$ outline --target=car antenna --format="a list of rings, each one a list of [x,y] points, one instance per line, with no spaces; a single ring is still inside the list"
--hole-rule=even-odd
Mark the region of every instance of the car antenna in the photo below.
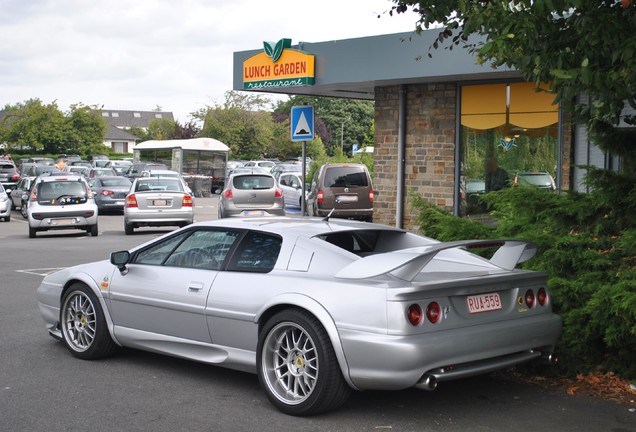
[[[335,207],[333,208],[332,209],[327,216],[322,219],[322,221],[328,222],[330,217],[331,217],[332,213],[335,211]]]

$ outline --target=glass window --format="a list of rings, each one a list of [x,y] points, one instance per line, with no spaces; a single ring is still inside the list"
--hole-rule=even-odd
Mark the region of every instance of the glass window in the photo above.
[[[230,249],[241,233],[237,231],[197,230],[179,245],[165,262],[164,265],[170,266],[194,268],[213,270],[221,270],[224,261]]]
[[[350,167],[338,167],[328,168],[325,175],[325,185],[328,187],[367,187],[368,183],[366,174],[363,168],[354,166]]]
[[[260,272],[265,273],[271,271],[275,265],[280,251],[282,240],[279,236],[252,231],[245,236],[232,258],[229,269],[234,271],[255,272]]]
[[[528,173],[540,173],[542,178],[557,179],[557,170],[559,141],[558,136],[558,105],[553,105],[554,94],[534,90],[534,83],[502,83],[500,84],[474,85],[463,86],[461,90],[461,145],[460,214],[465,216],[488,213],[480,195],[518,185],[518,179],[528,177]]]
[[[235,176],[233,179],[233,187],[240,190],[249,190],[270,189],[274,187],[275,181],[272,176],[250,175],[242,175],[240,176]]]
[[[133,114],[134,118],[141,118],[141,113],[137,112],[134,112]]]
[[[191,231],[184,231],[177,234],[138,252],[130,263],[136,264],[157,265],[161,265],[176,247],[193,232]]]

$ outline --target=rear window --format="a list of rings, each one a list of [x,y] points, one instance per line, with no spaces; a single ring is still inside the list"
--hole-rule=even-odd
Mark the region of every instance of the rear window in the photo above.
[[[280,252],[282,241],[280,237],[270,234],[255,232],[249,232],[241,242],[238,249],[234,254],[228,269],[232,271],[267,273],[274,268]]]
[[[137,182],[135,190],[136,192],[153,191],[183,191],[183,188],[179,180],[165,179],[160,179],[146,177],[142,178],[144,179]]]
[[[10,164],[0,164],[0,172],[12,172],[16,171],[16,167],[14,165]]]
[[[83,183],[78,181],[57,181],[53,182],[43,182],[38,185],[38,200],[57,200],[63,197],[85,197],[87,193],[86,189]]]
[[[233,187],[240,190],[251,190],[266,189],[270,189],[274,187],[275,180],[270,176],[250,175],[248,176],[235,176],[233,179]]]
[[[129,186],[132,184],[131,183],[128,179],[124,178],[113,178],[111,179],[102,179],[102,182],[103,186],[113,187],[114,186]]]
[[[352,166],[348,167],[328,167],[325,176],[325,187],[367,187],[369,186],[366,172],[363,167]]]
[[[543,174],[539,173],[537,174],[520,174],[519,176],[526,182],[533,185],[540,186],[542,185],[551,184],[551,180],[549,174]]]

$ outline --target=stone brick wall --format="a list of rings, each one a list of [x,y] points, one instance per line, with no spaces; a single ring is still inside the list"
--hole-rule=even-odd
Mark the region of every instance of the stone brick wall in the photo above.
[[[417,213],[411,208],[408,195],[412,191],[417,192],[425,199],[449,211],[453,209],[453,196],[455,159],[456,85],[452,83],[432,83],[426,84],[410,85],[406,87],[407,112],[406,123],[405,170],[406,182],[403,227],[410,230],[414,229]],[[374,202],[374,221],[395,226],[397,191],[399,86],[375,88],[375,148],[374,185],[378,193]]]

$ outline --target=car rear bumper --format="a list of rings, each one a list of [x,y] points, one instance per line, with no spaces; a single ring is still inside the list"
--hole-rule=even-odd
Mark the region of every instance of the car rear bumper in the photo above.
[[[542,314],[519,319],[411,336],[397,336],[374,334],[344,329],[340,330],[341,341],[348,364],[351,382],[360,390],[397,390],[420,385],[427,376],[433,376],[439,381],[462,378],[511,366],[552,353],[562,328],[561,318],[554,314]]]
[[[124,222],[129,225],[140,226],[164,226],[184,224],[189,224],[193,223],[194,217],[194,213],[192,209],[188,210],[173,210],[151,211],[146,210],[142,211],[131,209],[126,209],[124,218]]]

